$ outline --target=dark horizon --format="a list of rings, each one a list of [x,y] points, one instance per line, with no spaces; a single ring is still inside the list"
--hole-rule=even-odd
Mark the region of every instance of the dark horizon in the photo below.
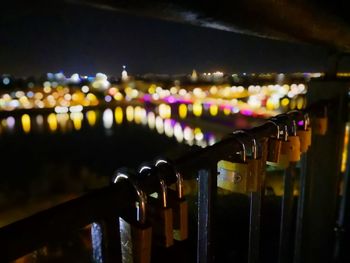
[[[10,74],[16,76],[39,76],[48,72],[64,72],[67,76],[77,72],[83,75],[90,75],[100,72],[113,76],[119,76],[123,65],[127,65],[128,72],[133,75],[149,73],[164,74],[190,74],[194,68],[199,72],[211,72],[219,70],[229,74],[237,72],[317,72],[326,70],[328,51],[324,48],[308,45],[276,41],[211,29],[129,15],[107,10],[98,9],[87,6],[70,4],[54,4],[50,6],[41,2],[41,6],[25,5],[15,5],[4,7],[1,19],[0,27],[2,34],[0,38],[0,74]],[[350,63],[344,61],[341,66],[347,70]]]

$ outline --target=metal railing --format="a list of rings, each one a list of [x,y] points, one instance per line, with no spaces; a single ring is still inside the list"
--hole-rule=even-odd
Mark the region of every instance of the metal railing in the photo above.
[[[133,191],[128,183],[117,183],[52,208],[6,226],[0,229],[0,246],[3,250],[0,254],[0,262],[7,262],[27,254],[51,242],[63,241],[70,235],[87,225],[98,222],[102,232],[102,238],[99,259],[103,262],[122,262],[120,229],[118,218],[129,213],[134,197]],[[185,180],[197,178],[198,182],[198,190],[197,205],[198,209],[197,232],[197,262],[215,262],[215,214],[217,195],[217,166],[218,162],[241,150],[243,144],[251,147],[253,137],[261,147],[261,152],[266,152],[268,139],[276,132],[276,125],[268,121],[265,124],[247,131],[248,135],[244,133],[232,134],[218,143],[203,149],[196,149],[172,162],[177,171],[182,174]],[[294,247],[294,262],[302,262],[303,255],[299,243],[303,241],[304,235],[303,228],[305,205],[303,201],[309,189],[305,179],[306,173],[306,155],[304,154],[301,160],[300,189],[298,208],[295,219],[292,212],[293,200],[293,179],[295,175],[295,163],[291,163],[284,173],[284,192],[281,204],[280,237],[278,248],[278,262],[291,262],[290,251]],[[265,191],[265,165],[261,170],[261,182],[257,190],[250,193],[249,231],[248,262],[259,262],[261,247],[261,220],[262,202]],[[300,111],[274,117],[274,122],[283,127],[287,125],[290,129],[293,123],[304,120]],[[157,191],[158,184],[143,182],[142,189],[147,194]],[[175,178],[167,178],[167,185],[175,183]],[[296,226],[296,235],[291,229],[294,222]],[[266,165],[266,159],[262,162]]]

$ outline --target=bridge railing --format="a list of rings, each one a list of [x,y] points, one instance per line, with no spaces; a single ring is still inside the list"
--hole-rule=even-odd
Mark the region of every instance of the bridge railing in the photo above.
[[[134,200],[133,191],[127,183],[117,183],[52,208],[6,226],[0,229],[0,246],[3,250],[0,254],[0,262],[7,262],[27,254],[51,242],[63,241],[68,236],[87,225],[97,223],[102,239],[99,244],[98,252],[94,260],[102,262],[122,262],[120,227],[118,218],[128,213],[133,205],[129,200]],[[182,174],[185,180],[197,178],[198,184],[197,206],[198,210],[197,227],[197,262],[213,262],[215,257],[215,247],[221,244],[215,244],[215,215],[217,196],[217,168],[218,162],[237,152],[241,151],[243,144],[252,147],[252,137],[262,146],[262,152],[266,151],[268,140],[276,131],[276,125],[267,121],[265,124],[247,131],[249,135],[242,133],[236,133],[211,146],[188,153],[173,162],[178,172]],[[306,207],[305,203],[310,194],[310,186],[306,178],[307,162],[306,153],[301,159],[300,190],[297,212],[294,216],[292,209],[294,196],[292,179],[295,175],[295,163],[291,163],[284,173],[284,192],[281,202],[280,233],[278,248],[278,262],[292,262],[289,256],[293,248],[294,262],[300,262],[300,259],[306,257],[303,249],[297,246],[305,241],[305,236],[309,235],[305,229],[307,220],[312,219],[313,215],[305,216]],[[261,183],[256,191],[249,193],[250,202],[248,258],[248,262],[260,262],[261,242],[262,203],[265,193],[265,166],[261,171]],[[294,113],[277,116],[274,120],[278,125],[291,127],[292,123],[304,120],[299,112]],[[143,183],[143,189],[147,194],[155,192],[158,186],[151,183]],[[291,229],[294,224],[296,225],[296,233]],[[169,180],[168,184],[175,183]],[[313,158],[317,157],[314,153]]]

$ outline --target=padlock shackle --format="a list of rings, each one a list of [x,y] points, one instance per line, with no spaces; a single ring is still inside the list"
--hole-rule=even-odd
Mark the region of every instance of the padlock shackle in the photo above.
[[[240,143],[241,147],[242,147],[240,152],[241,158],[243,162],[246,162],[246,149],[245,145],[241,140],[236,137],[234,137],[236,141]],[[235,135],[240,133],[244,133],[243,132],[242,130],[236,130],[238,131],[234,131],[233,134]]]
[[[280,128],[278,124],[274,121],[270,119],[271,120],[266,121],[272,123],[276,128],[277,133],[276,136],[277,139],[280,139]]]
[[[153,179],[155,179],[159,182],[160,188],[160,196],[162,204],[163,207],[167,207],[167,186],[164,178],[157,173],[157,174],[154,175],[157,176]],[[152,176],[153,175],[152,170],[153,170],[151,166],[147,165],[144,165],[139,168],[139,174],[146,170],[148,170],[150,171],[150,175],[149,173],[148,176]]]
[[[158,167],[163,164],[168,165],[170,170],[171,168],[176,178],[176,189],[178,196],[179,199],[182,199],[184,195],[184,187],[183,178],[182,174],[178,172],[174,166],[168,161],[164,159],[159,159],[155,161],[155,166]]]
[[[297,125],[295,120],[292,120],[292,128],[293,136],[297,136]]]
[[[310,121],[308,113],[305,113],[303,116],[303,130],[305,131],[307,130],[309,125],[309,121]]]
[[[146,212],[147,196],[144,192],[139,186],[135,179],[131,177],[124,173],[118,172],[117,170],[117,173],[113,181],[115,183],[117,183],[123,180],[125,180],[129,181],[135,190],[136,193],[138,198],[138,204],[136,207],[137,211],[136,215],[136,219],[139,223],[144,224],[146,221]]]
[[[242,132],[252,138],[252,156],[255,161],[258,157],[258,148],[256,139],[251,133],[246,130],[241,130]]]
[[[285,124],[284,127],[284,131],[283,129],[284,133],[284,141],[288,141],[288,125]]]

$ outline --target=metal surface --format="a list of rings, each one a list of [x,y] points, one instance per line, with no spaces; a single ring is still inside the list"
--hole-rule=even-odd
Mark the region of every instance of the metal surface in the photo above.
[[[319,263],[332,261],[335,234],[334,230],[336,222],[336,216],[338,192],[338,185],[341,163],[342,148],[345,131],[345,124],[347,116],[348,82],[324,82],[311,82],[309,86],[308,95],[308,99],[309,103],[321,103],[325,100],[329,100],[332,103],[328,105],[328,129],[326,135],[313,135],[312,144],[308,152],[307,167],[307,172],[310,182],[305,210],[303,235],[304,235],[301,246],[301,254],[302,262],[315,262]],[[311,117],[323,110],[323,105],[315,112],[311,112]]]
[[[348,143],[347,151],[348,153],[346,170],[344,174],[343,183],[343,193],[341,197],[338,220],[337,219],[336,236],[335,251],[334,256],[335,262],[349,262],[350,260],[349,244],[350,244],[350,202],[350,147],[350,143]]]
[[[294,182],[296,163],[291,162],[289,166],[284,173],[283,193],[281,211],[280,231],[278,261],[280,263],[284,263],[291,262],[292,257],[291,256],[291,227],[293,220],[293,198]]]
[[[214,193],[213,188],[215,184],[216,187],[216,180],[212,180],[214,175],[216,178],[216,174],[213,175],[212,171],[209,169],[203,169],[198,171],[198,214],[197,237],[197,263],[208,263],[214,261],[213,256],[213,216],[214,212],[213,201]]]
[[[296,263],[301,262],[301,248],[303,237],[304,221],[306,201],[307,190],[309,189],[309,182],[306,170],[307,169],[306,164],[307,166],[307,153],[304,153],[301,157],[301,159],[300,164],[301,164],[299,180],[299,191],[298,204],[296,218],[295,243],[294,241],[294,253],[293,262]]]

